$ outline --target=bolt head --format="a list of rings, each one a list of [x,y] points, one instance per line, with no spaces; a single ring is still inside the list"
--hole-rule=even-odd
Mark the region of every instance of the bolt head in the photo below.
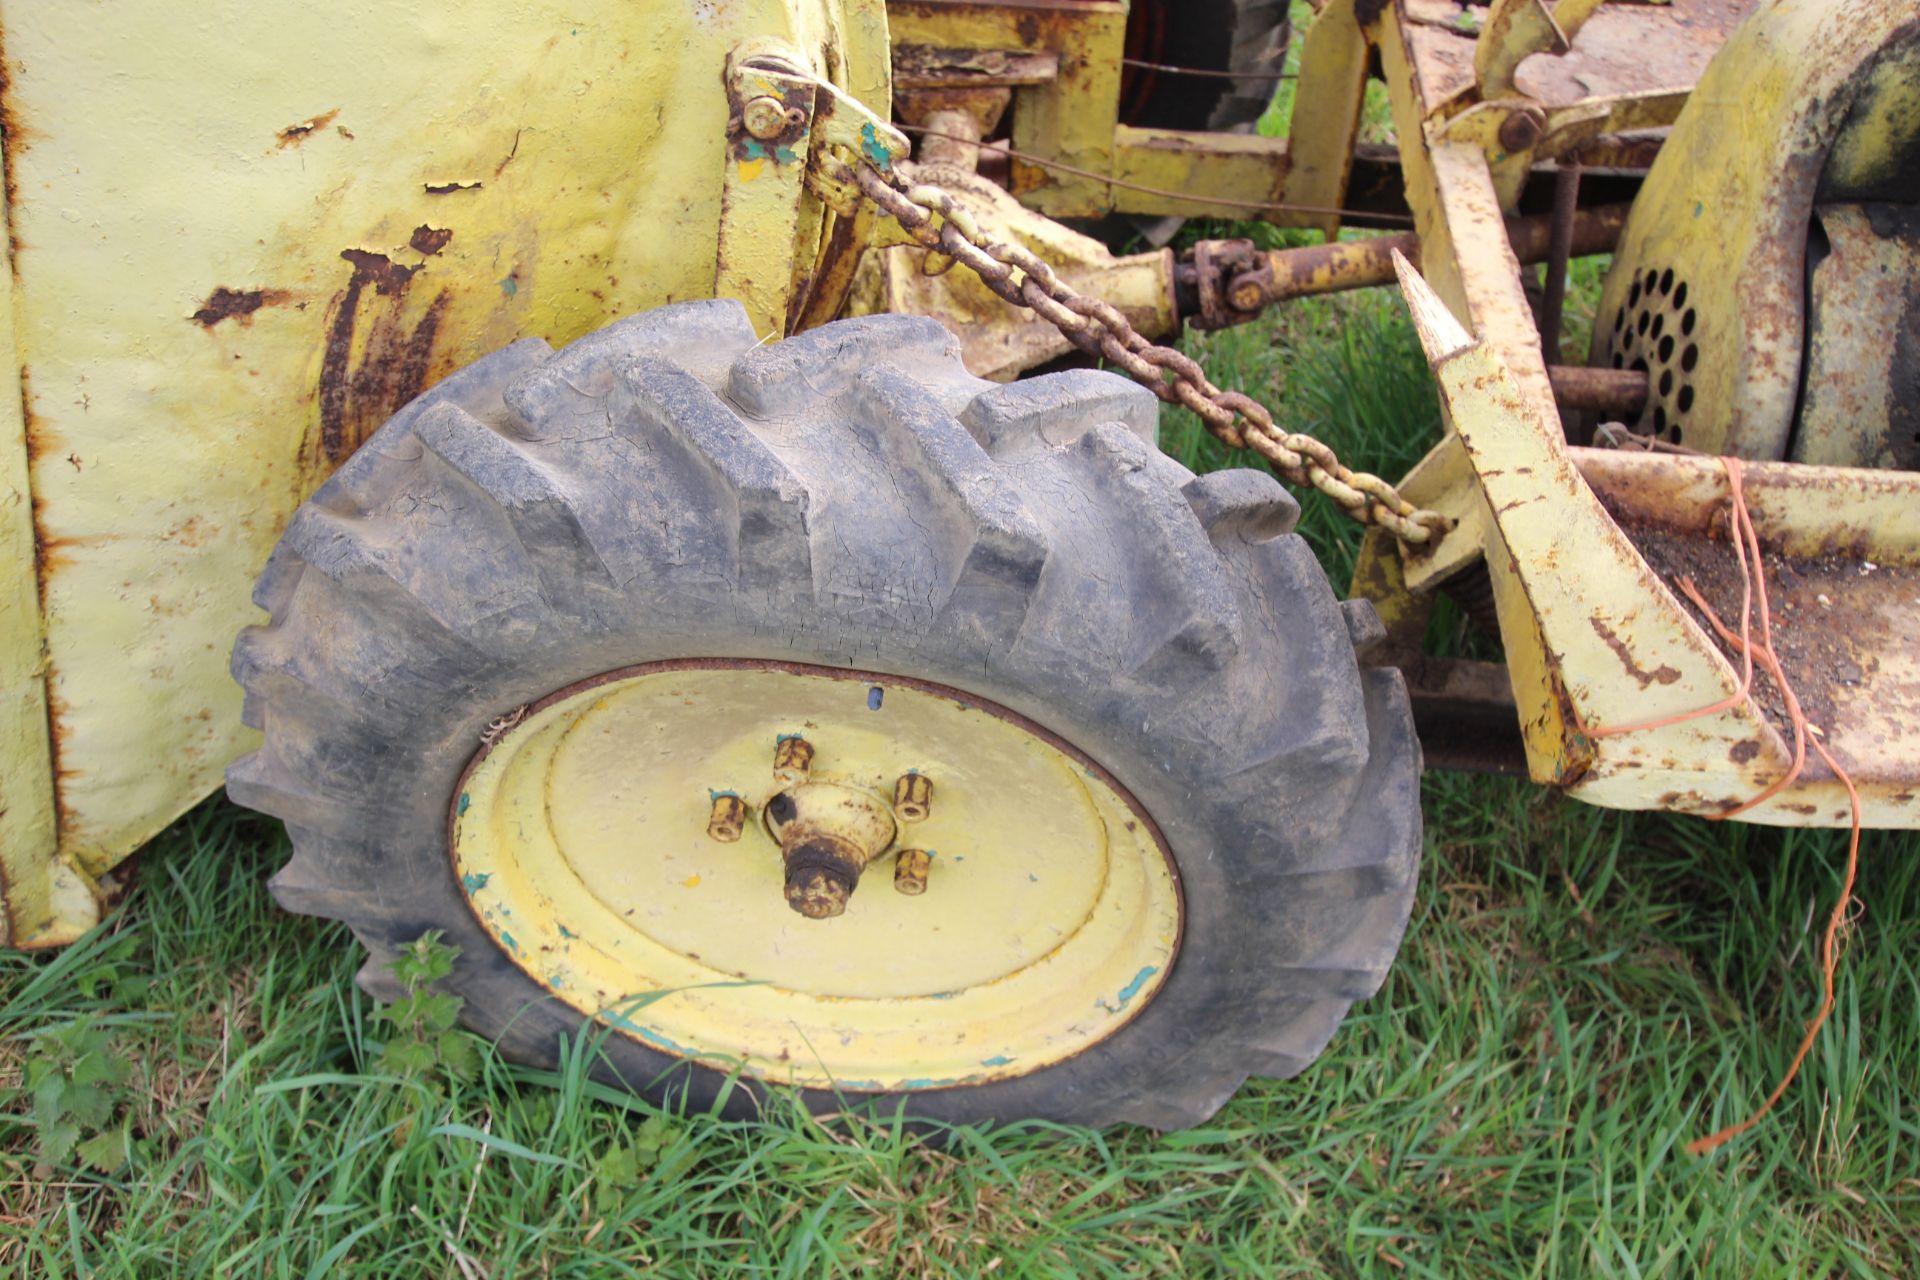
[[[1545,118],[1539,111],[1529,108],[1514,112],[1503,121],[1498,130],[1498,138],[1502,147],[1510,154],[1524,152],[1532,148],[1539,140],[1544,130]]]
[[[1244,280],[1233,284],[1229,299],[1233,309],[1244,312],[1254,312],[1260,310],[1267,301],[1266,292],[1256,281]]]
[[[742,124],[748,134],[759,140],[768,141],[778,137],[787,126],[787,111],[785,106],[778,98],[771,96],[760,96],[747,102],[742,109]]]

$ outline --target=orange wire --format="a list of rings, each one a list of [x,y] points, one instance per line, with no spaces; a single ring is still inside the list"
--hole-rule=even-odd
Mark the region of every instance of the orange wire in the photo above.
[[[1822,941],[1822,1003],[1805,1030],[1790,1066],[1759,1107],[1744,1120],[1686,1144],[1689,1154],[1702,1156],[1756,1126],[1773,1108],[1793,1082],[1834,1007],[1838,931],[1853,901],[1863,820],[1860,799],[1854,782],[1821,742],[1819,728],[1810,726],[1773,646],[1770,609],[1760,545],[1744,495],[1742,470],[1737,458],[1721,458],[1728,479],[1733,543],[1741,571],[1743,600],[1740,632],[1737,637],[1722,621],[1688,577],[1679,580],[1680,589],[1703,614],[1723,640],[1741,653],[1744,668],[1739,689],[1731,696],[1707,707],[1635,724],[1597,729],[1580,728],[1590,737],[1602,737],[1659,728],[1724,711],[1750,697],[1755,657],[1781,693],[1794,732],[1794,756],[1788,771],[1754,797],[1709,819],[1724,820],[1753,809],[1792,784],[1803,770],[1808,742],[1848,792],[1852,827],[1843,884],[1824,931]],[[1757,592],[1761,635],[1756,646],[1752,633],[1753,604]]]

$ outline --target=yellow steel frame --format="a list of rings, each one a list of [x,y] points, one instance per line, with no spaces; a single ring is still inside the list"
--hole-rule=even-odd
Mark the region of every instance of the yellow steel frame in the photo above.
[[[731,52],[759,38],[806,52],[804,69],[864,103],[888,101],[890,66],[881,0],[736,0],[724,5],[516,2],[458,18],[418,0],[361,8],[347,25],[327,6],[212,0],[183,24],[177,5],[119,5],[108,23],[84,5],[28,0],[3,15],[7,75],[1,92],[9,266],[0,318],[18,376],[0,394],[0,943],[50,945],[70,940],[99,916],[95,885],[121,858],[219,785],[224,765],[252,745],[226,665],[232,635],[258,617],[247,593],[292,510],[367,433],[424,386],[511,340],[531,335],[562,343],[639,309],[714,294],[729,111],[723,75]],[[808,241],[796,225],[779,244]]]
[[[1403,271],[1403,285],[1439,386],[1450,432],[1404,482],[1410,499],[1455,515],[1460,524],[1431,551],[1404,552],[1376,530],[1366,539],[1354,589],[1375,599],[1391,631],[1414,636],[1425,618],[1427,594],[1480,559],[1487,563],[1531,775],[1596,804],[1719,815],[1787,772],[1793,753],[1777,727],[1750,699],[1716,715],[1643,732],[1595,736],[1595,728],[1639,724],[1719,703],[1738,689],[1738,672],[1608,510],[1704,532],[1727,500],[1725,473],[1713,460],[1568,448],[1501,215],[1518,193],[1500,180],[1505,157],[1495,128],[1463,129],[1474,108],[1424,97],[1405,8],[1392,5],[1369,30],[1391,96],[1408,196],[1418,224],[1421,272]],[[1920,475],[1753,463],[1747,465],[1747,499],[1762,538],[1782,553],[1806,555],[1846,546],[1872,571],[1920,566]],[[1920,744],[1906,697],[1853,696],[1837,693],[1824,741],[1859,782],[1868,825],[1920,825]],[[1833,825],[1849,820],[1844,790],[1823,767],[1812,765],[1799,781],[1744,817],[1784,825]],[[1920,690],[1920,663],[1907,646],[1892,643],[1871,655],[1880,689]],[[1895,20],[1895,5],[1859,0],[1846,26],[1866,40]],[[1607,104],[1609,120],[1671,116],[1675,94]],[[1770,165],[1720,157],[1712,172],[1771,171]]]

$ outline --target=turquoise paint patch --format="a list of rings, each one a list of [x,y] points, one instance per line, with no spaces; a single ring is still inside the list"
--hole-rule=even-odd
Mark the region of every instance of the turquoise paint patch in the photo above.
[[[471,802],[471,798],[469,794],[463,792],[458,799],[456,811],[456,816],[463,816],[469,809]]]
[[[740,798],[737,792],[730,789],[724,790],[717,790],[710,788],[709,791],[710,801],[715,800],[723,796],[736,798]]]
[[[520,950],[516,941],[511,934],[502,930],[499,935],[502,941],[512,953],[518,955]]]
[[[1014,1060],[1004,1055],[996,1055],[996,1056],[981,1060],[981,1065],[993,1067],[1008,1065]]]
[[[767,153],[763,145],[758,140],[747,140],[742,147],[744,158],[750,160],[763,160],[767,157]]]
[[[773,158],[777,164],[789,164],[797,162],[799,157],[790,147],[780,146],[773,151]]]
[[[469,894],[475,893],[485,888],[491,878],[491,873],[464,873],[461,878],[463,886]]]
[[[1694,208],[1693,215],[1696,219],[1702,216],[1704,208],[1703,202],[1696,201]]]
[[[800,733],[796,732],[794,733],[788,733],[778,734],[776,738],[776,744],[791,740],[799,739],[804,736]]]
[[[864,122],[861,127],[861,138],[863,154],[870,164],[884,174],[891,173],[892,157],[888,149],[883,145],[872,122]]]
[[[563,938],[574,939],[579,936],[562,924],[558,926],[559,932]]]
[[[517,295],[518,285],[516,274],[511,273],[498,282],[504,296],[511,297]]]
[[[1118,993],[1119,1008],[1124,1009],[1127,1003],[1139,992],[1149,979],[1159,971],[1157,966],[1146,966]]]

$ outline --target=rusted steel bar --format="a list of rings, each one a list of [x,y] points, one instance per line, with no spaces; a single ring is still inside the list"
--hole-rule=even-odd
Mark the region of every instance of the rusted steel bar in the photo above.
[[[1563,409],[1595,412],[1609,419],[1631,422],[1638,419],[1646,404],[1649,392],[1649,376],[1645,371],[1549,365],[1548,378],[1558,405]]]
[[[1542,354],[1551,365],[1559,359],[1561,326],[1581,174],[1578,161],[1564,160],[1556,168],[1553,209],[1550,221],[1549,246],[1539,327]]]
[[[1420,246],[1416,234],[1407,232],[1359,240],[1336,242],[1271,251],[1266,256],[1272,272],[1271,301],[1391,284],[1396,278],[1391,258],[1395,249],[1417,264]],[[1616,245],[1630,205],[1609,205],[1575,212],[1569,230],[1568,250],[1570,258],[1611,251]],[[1516,256],[1523,265],[1545,261],[1551,249],[1551,215],[1517,218],[1508,222],[1509,238]]]

